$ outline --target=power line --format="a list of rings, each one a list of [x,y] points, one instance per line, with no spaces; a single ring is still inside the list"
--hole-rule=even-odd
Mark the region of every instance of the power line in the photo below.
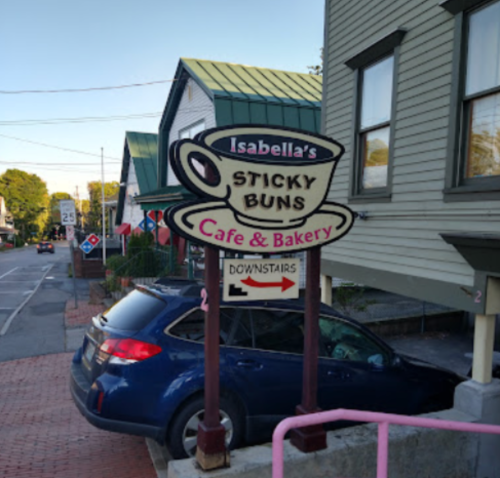
[[[168,80],[162,80],[149,82],[130,84],[114,86],[94,87],[86,88],[62,89],[48,90],[0,90],[0,94],[39,94],[66,93],[87,92],[128,88],[137,87],[149,86],[151,85],[167,83],[177,81],[174,79],[170,79]]]
[[[0,164],[10,164],[15,165],[19,164],[28,165],[56,166],[98,166],[100,163],[76,163],[72,162],[68,163],[50,162],[46,162],[40,163],[42,162],[24,161],[0,161]],[[118,163],[111,164],[107,163],[108,166],[115,166],[119,167],[122,165]]]
[[[142,113],[130,115],[122,115],[95,117],[84,117],[62,118],[46,118],[36,119],[14,120],[0,120],[0,126],[18,126],[46,124],[80,123],[96,121],[111,121],[125,119],[135,119],[159,117],[164,113],[162,112],[154,112],[150,113]],[[186,112],[190,113],[201,112],[206,112],[213,111],[213,106],[205,106],[203,107],[193,107],[181,108],[177,110],[177,113]]]
[[[27,169],[49,171],[67,173],[90,174],[92,174],[96,176],[100,176],[101,172],[97,170],[85,170],[75,169],[63,168],[52,166],[43,166],[25,165],[15,169],[23,169],[23,168]],[[108,174],[116,175],[120,173],[116,171],[108,171]],[[11,165],[14,167],[17,165]]]
[[[115,116],[89,117],[58,118],[38,119],[14,120],[8,120],[0,121],[0,126],[27,126],[49,124],[77,123],[96,122],[102,122],[124,120],[135,119],[152,118],[161,116],[162,112],[156,112],[154,113],[144,113],[131,115]]]
[[[32,144],[34,144],[46,147],[69,152],[91,156],[98,157],[102,157],[98,154],[77,150],[70,149],[53,145],[48,144],[29,140],[3,134],[0,134],[0,137],[2,137]],[[105,156],[105,158],[121,162],[123,161],[119,158]]]

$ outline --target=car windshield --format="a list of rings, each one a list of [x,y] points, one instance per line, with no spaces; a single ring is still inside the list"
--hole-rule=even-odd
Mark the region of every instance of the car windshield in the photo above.
[[[133,291],[102,314],[102,322],[111,327],[126,330],[140,330],[163,311],[167,305],[164,301],[151,294],[144,290],[135,290]]]

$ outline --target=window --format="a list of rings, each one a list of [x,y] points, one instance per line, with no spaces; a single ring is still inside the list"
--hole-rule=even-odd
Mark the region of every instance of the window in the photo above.
[[[445,200],[471,200],[500,199],[500,1],[483,3],[479,8],[465,12],[460,11],[456,17],[457,31],[462,33],[461,41],[455,47],[460,50],[456,56],[456,63],[454,67],[454,91],[452,108],[456,108],[456,114],[451,116],[449,156],[446,181]]]
[[[192,311],[179,322],[172,327],[169,331],[172,335],[184,339],[203,343],[205,336],[205,312],[198,308]],[[233,320],[234,314],[240,310],[238,309],[226,308],[221,308],[220,313],[220,344],[224,345],[229,343],[235,322]]]
[[[253,331],[255,343],[254,347],[258,349],[277,352],[282,352],[299,354],[303,354],[304,340],[303,329],[304,315],[298,312],[264,309],[249,309],[250,325]]]
[[[355,97],[353,143],[353,158],[351,174],[350,202],[389,201],[391,196],[391,174],[393,147],[394,114],[396,101],[396,82],[399,47],[406,32],[402,29],[397,29],[346,61],[346,65],[355,71]]]
[[[180,130],[179,135],[179,139],[184,139],[188,138],[193,139],[196,135],[197,134],[201,132],[205,129],[205,122],[201,121],[184,129]]]
[[[324,352],[320,351],[321,355],[338,360],[347,360],[351,361],[369,363],[377,365],[385,365],[389,363],[389,353],[374,341],[352,325],[342,321],[326,317],[320,317],[320,335],[324,345]]]
[[[391,56],[363,70],[362,75],[361,113],[360,118],[360,163],[359,192],[376,189],[387,188],[391,110],[391,106],[393,86],[393,75],[394,57]]]
[[[205,121],[203,120],[183,129],[179,130],[179,139],[192,139],[199,133],[205,130]],[[180,183],[174,172],[169,167],[169,173],[167,179],[167,185],[172,186],[179,185]],[[205,167],[199,162],[195,160],[193,162],[198,172],[203,176],[204,176]]]
[[[139,330],[143,328],[161,313],[166,308],[167,303],[147,292],[136,289],[122,299],[102,314],[102,320],[109,326],[117,329],[130,330]]]

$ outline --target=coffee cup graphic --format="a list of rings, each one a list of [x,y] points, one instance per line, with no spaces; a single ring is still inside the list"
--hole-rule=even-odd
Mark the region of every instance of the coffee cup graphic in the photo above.
[[[194,193],[206,198],[224,201],[234,214],[236,221],[247,226],[271,229],[283,229],[299,227],[321,207],[326,198],[337,163],[344,151],[343,146],[333,140],[298,130],[267,126],[258,127],[253,126],[235,126],[204,131],[193,140],[189,139],[177,141],[171,147],[170,162],[179,180]],[[195,165],[195,161],[209,164],[215,176],[215,181],[208,181]]]

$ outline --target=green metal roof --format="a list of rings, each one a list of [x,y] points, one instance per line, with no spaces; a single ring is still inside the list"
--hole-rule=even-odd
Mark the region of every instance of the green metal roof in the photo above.
[[[141,195],[153,191],[157,185],[157,168],[158,146],[158,135],[150,133],[130,132],[126,132],[121,174],[120,182],[127,184],[130,161],[132,159],[134,166],[140,193]],[[118,225],[122,222],[126,191],[126,186],[121,186],[119,192],[117,212],[115,223]]]
[[[320,133],[320,116],[322,89],[322,76],[227,63],[204,60],[180,58],[181,64],[188,73],[204,90],[214,102],[217,126],[247,123],[269,124],[293,127]]]
[[[181,61],[192,77],[200,81],[210,90],[214,97],[238,99],[253,101],[269,102],[299,106],[321,107],[322,77],[303,73],[297,73],[236,64],[194,59],[181,58]]]
[[[188,79],[192,78],[205,92],[214,103],[216,118],[216,126],[224,126],[238,124],[264,124],[293,127],[317,133],[321,130],[322,77],[315,75],[205,60],[181,58],[178,65],[175,76],[163,114],[160,125],[158,176],[158,187],[166,186],[166,182],[169,134]]]
[[[153,190],[157,187],[157,159],[158,135],[149,133],[126,132],[126,139],[131,157],[133,160],[136,174],[141,195]]]
[[[167,186],[150,192],[146,194],[135,197],[135,201],[141,205],[141,209],[146,211],[153,210],[162,210],[176,204],[181,201],[191,200],[197,197],[181,185],[177,185],[175,186]]]

